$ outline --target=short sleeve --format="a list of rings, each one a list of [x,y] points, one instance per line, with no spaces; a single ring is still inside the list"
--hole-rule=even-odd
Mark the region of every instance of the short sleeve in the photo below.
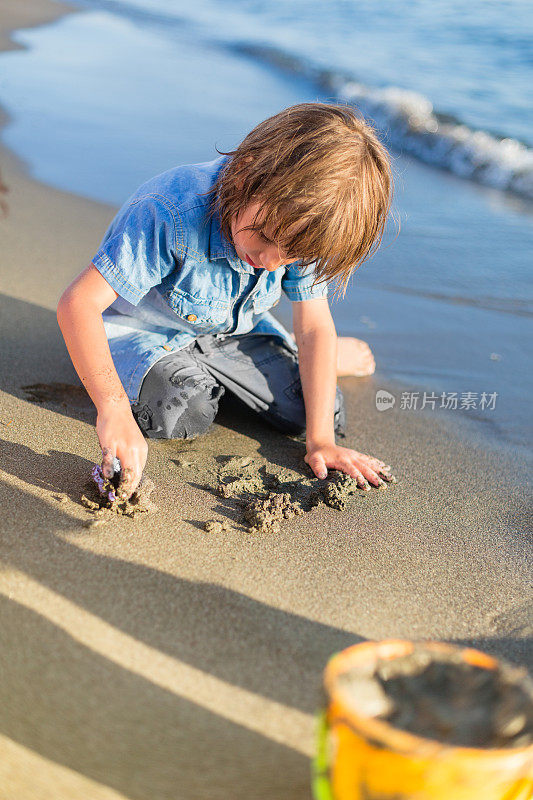
[[[147,195],[134,200],[124,205],[112,222],[105,234],[99,249],[92,261],[97,269],[118,294],[133,305],[137,305],[152,287],[159,285],[173,270],[177,264],[176,259],[183,250],[182,232],[177,211],[173,205],[160,196]]]
[[[313,281],[315,276],[313,263],[304,268],[300,267],[297,261],[287,267],[281,281],[281,285],[284,292],[291,301],[301,301],[318,298],[327,297],[328,289],[326,282],[318,283],[312,288]]]

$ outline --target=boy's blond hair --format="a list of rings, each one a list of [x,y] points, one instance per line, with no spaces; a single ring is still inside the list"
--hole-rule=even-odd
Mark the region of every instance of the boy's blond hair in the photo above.
[[[345,293],[350,276],[356,267],[376,251],[382,239],[386,218],[391,204],[393,183],[389,155],[373,129],[354,107],[327,103],[303,103],[288,108],[257,125],[236,149],[225,154],[231,156],[213,187],[213,210],[219,214],[223,234],[231,241],[231,220],[246,206],[259,202],[260,208],[250,230],[264,230],[288,254],[304,266],[315,262],[315,283],[337,279],[335,292]]]

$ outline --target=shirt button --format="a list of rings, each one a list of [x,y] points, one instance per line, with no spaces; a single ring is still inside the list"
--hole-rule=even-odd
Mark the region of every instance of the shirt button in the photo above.
[[[190,314],[185,318],[190,322],[194,322],[197,318],[198,317],[194,314]]]

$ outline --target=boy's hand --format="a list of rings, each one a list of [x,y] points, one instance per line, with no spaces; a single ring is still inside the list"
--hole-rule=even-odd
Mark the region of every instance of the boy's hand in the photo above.
[[[385,481],[390,482],[397,482],[390,471],[390,467],[380,460],[348,448],[342,447],[335,444],[327,443],[307,446],[307,453],[304,459],[311,468],[317,477],[322,479],[327,477],[327,468],[343,471],[355,479],[360,487],[366,490],[370,489],[369,482],[376,486],[383,485]]]
[[[113,475],[113,463],[115,456],[121,461],[121,479],[117,493],[118,499],[129,499],[139,484],[147,458],[148,446],[134,418],[129,405],[122,404],[118,406],[110,406],[99,412],[97,418],[96,429],[103,455],[102,464],[102,474],[110,479]]]

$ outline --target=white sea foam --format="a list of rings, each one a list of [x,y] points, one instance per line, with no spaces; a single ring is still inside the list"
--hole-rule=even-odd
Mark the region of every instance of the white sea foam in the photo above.
[[[245,43],[236,48],[242,52],[270,63],[286,71],[304,76],[316,82],[340,101],[352,104],[371,120],[380,131],[388,144],[401,151],[412,155],[424,162],[438,166],[464,178],[533,199],[533,149],[516,139],[501,137],[485,131],[472,129],[457,119],[436,111],[428,98],[421,94],[393,86],[381,88],[371,87],[342,74],[315,66],[310,62],[270,46],[252,45]]]
[[[447,169],[456,174],[496,188],[511,191],[533,199],[533,151],[524,144],[512,138],[500,138],[481,130],[473,130],[460,122],[448,121],[434,109],[430,101],[424,96],[395,87],[373,89],[359,83],[342,79],[331,81],[339,99],[354,104],[374,120],[377,126],[386,133],[388,141],[397,148],[410,153],[427,163],[431,163]]]

